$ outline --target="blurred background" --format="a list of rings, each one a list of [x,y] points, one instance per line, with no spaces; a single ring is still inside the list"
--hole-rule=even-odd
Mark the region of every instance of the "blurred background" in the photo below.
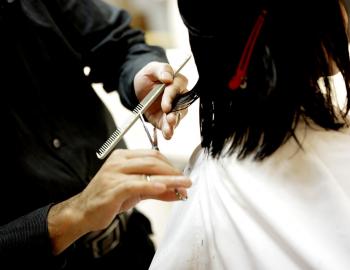
[[[182,21],[178,12],[177,4],[177,0],[103,0],[109,3],[128,10],[132,17],[132,25],[144,31],[146,40],[150,44],[165,47],[170,64],[176,69],[191,53],[188,40],[188,32]],[[200,142],[198,115],[198,102],[195,102],[189,109],[187,116],[183,119],[177,128],[172,139],[168,141],[163,138],[160,132],[158,137],[160,150],[170,161],[175,166],[183,170],[193,150]],[[172,204],[171,202],[163,202],[152,200],[148,200],[140,203],[137,208],[147,216],[151,221],[154,233],[153,237],[156,247],[161,239]],[[122,126],[129,118],[132,114],[120,103],[118,94],[116,92],[106,93],[100,84],[95,84],[94,88],[97,93],[105,103],[111,112],[117,124]],[[124,139],[129,149],[149,149],[151,146],[140,120],[125,134]],[[193,58],[181,71],[189,80],[188,89],[192,89],[198,78],[197,70]],[[152,130],[149,125],[149,130]]]
[[[147,41],[151,44],[160,45],[166,48],[188,48],[187,33],[182,23],[181,19],[178,15],[177,4],[177,0],[105,0],[106,2],[123,8],[129,11],[133,18],[132,25],[145,31]]]

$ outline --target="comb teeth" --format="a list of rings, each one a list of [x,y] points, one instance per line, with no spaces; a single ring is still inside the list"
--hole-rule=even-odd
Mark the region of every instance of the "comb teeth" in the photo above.
[[[140,103],[135,107],[136,108],[132,111],[137,114],[143,109],[143,105]]]
[[[115,145],[120,139],[118,138],[121,133],[120,129],[118,128],[117,128],[108,139],[99,149],[97,153],[97,157],[100,159],[102,159],[109,153],[111,148],[115,146]]]

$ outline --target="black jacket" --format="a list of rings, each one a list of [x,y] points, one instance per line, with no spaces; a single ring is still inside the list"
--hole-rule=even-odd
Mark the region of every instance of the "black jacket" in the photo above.
[[[50,204],[66,199],[82,190],[102,164],[96,157],[96,151],[104,142],[115,128],[112,118],[91,87],[91,83],[102,83],[106,91],[117,90],[124,105],[131,109],[136,105],[137,101],[132,84],[134,76],[138,70],[151,60],[166,61],[164,51],[157,47],[150,47],[145,44],[143,33],[129,27],[130,18],[126,12],[109,6],[97,0],[0,0],[0,47],[1,131],[2,156],[0,182],[0,268],[3,269],[4,258],[14,258],[19,261],[23,259],[35,262],[52,260],[47,227],[47,214]],[[82,69],[87,66],[91,68],[90,74],[86,77]]]

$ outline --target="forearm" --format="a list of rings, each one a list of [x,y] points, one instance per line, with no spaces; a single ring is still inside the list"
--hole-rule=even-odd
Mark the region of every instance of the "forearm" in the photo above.
[[[50,206],[46,206],[41,208],[15,220],[7,224],[0,227],[0,257],[3,259],[14,257],[20,260],[22,256],[24,257],[30,254],[39,257],[50,256],[50,242],[47,227],[47,214]]]

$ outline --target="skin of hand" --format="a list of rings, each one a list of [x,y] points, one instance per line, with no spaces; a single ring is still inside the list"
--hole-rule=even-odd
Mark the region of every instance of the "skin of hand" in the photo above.
[[[75,241],[82,236],[87,233],[104,229],[110,224],[117,214],[130,209],[143,199],[155,199],[165,201],[174,201],[178,199],[174,191],[175,187],[180,192],[183,197],[187,196],[186,189],[191,186],[191,182],[189,178],[184,176],[178,169],[173,167],[170,163],[159,151],[153,150],[124,150],[118,149],[112,153],[88,185],[82,192],[67,200],[52,206],[48,215],[48,225],[53,254],[57,255],[61,253]],[[151,182],[147,181],[145,175],[151,175]]]
[[[179,123],[179,122],[187,113],[187,109],[185,109],[180,112],[174,112],[170,113],[172,106],[172,102],[178,94],[187,92],[187,86],[188,82],[187,78],[180,73],[174,77],[174,72],[171,66],[167,63],[155,62],[150,62],[136,74],[134,81],[134,87],[137,98],[141,101],[154,86],[163,83],[167,85],[163,93],[150,107],[145,113],[147,120],[159,129],[162,130],[162,133],[165,139],[169,139],[173,136],[174,130]]]

